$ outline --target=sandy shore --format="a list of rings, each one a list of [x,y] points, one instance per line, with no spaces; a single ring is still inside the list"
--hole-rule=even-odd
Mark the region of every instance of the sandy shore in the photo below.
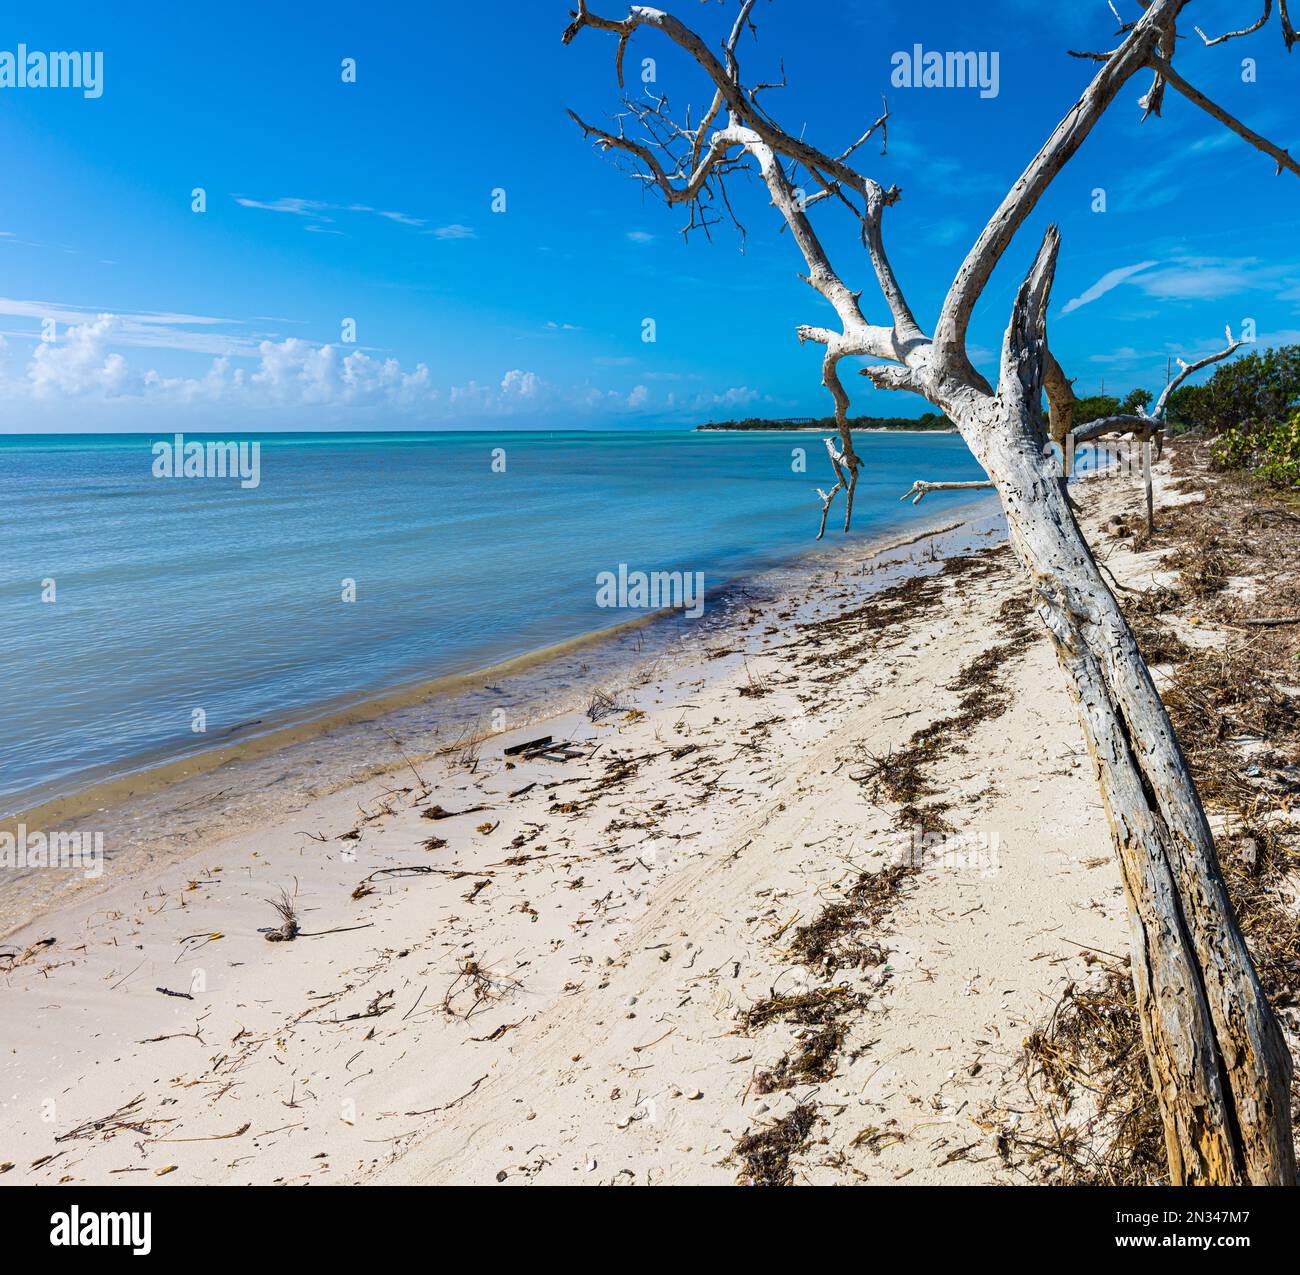
[[[1128,941],[1120,882],[1080,730],[1045,635],[1025,622],[1027,592],[995,522],[987,519],[820,576],[806,594],[750,607],[688,659],[609,690],[617,708],[594,721],[578,710],[440,756],[417,737],[348,783],[295,802],[258,803],[256,824],[230,833],[187,824],[187,852],[85,891],[6,938],[17,958],[0,978],[4,1040],[0,1182],[338,1183],[367,1182],[734,1183],[770,1166],[797,1182],[971,1183],[1010,1180],[994,1139],[1029,1113],[1014,1074],[1022,1040],[1084,968],[1085,950],[1124,954]],[[920,842],[870,776],[924,726],[948,720],[926,768]],[[1139,505],[1139,487],[1117,478],[1091,484],[1088,523]],[[542,734],[582,745],[574,760],[510,759],[503,750]],[[293,942],[267,942],[280,890],[295,898],[301,932]],[[1121,582],[1149,586],[1159,556],[1132,553],[1110,563]],[[791,1157],[778,1144],[800,1126],[807,1132]],[[986,700],[977,714],[962,709],[977,682]]]

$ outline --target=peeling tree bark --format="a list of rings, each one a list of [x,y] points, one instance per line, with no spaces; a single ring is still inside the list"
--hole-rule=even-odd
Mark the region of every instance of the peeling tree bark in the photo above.
[[[1294,1183],[1295,1169],[1290,1123],[1291,1058],[1254,971],[1222,880],[1208,823],[1166,711],[1131,632],[1072,514],[1062,480],[1042,451],[1038,403],[1046,348],[1045,316],[1058,243],[1050,230],[1033,271],[1022,287],[1003,348],[1002,427],[986,431],[982,460],[1002,498],[1013,546],[1033,581],[1039,608],[1078,709],[1117,850],[1129,903],[1135,985],[1152,1076],[1164,1120],[1171,1178],[1176,1183]]]
[[[1046,312],[1060,242],[1050,227],[1012,310],[996,389],[972,366],[965,343],[971,313],[1002,256],[1038,200],[1130,79],[1145,68],[1154,78],[1142,101],[1148,115],[1159,113],[1166,83],[1287,169],[1300,173],[1290,154],[1245,127],[1171,70],[1178,18],[1191,0],[1143,0],[1144,11],[1113,52],[1089,55],[1103,65],[1012,188],[968,253],[943,304],[932,339],[918,326],[885,252],[881,217],[901,195],[860,174],[846,162],[867,138],[887,127],[888,111],[844,152],[833,156],[781,128],[741,81],[737,45],[752,23],[753,0],[743,0],[720,61],[702,38],[664,11],[636,4],[622,20],[599,17],[580,0],[564,42],[588,27],[618,35],[617,68],[630,37],[641,28],[658,31],[694,59],[714,85],[713,103],[696,124],[672,120],[664,100],[626,99],[615,131],[576,121],[599,148],[632,158],[634,178],[692,210],[689,230],[709,226],[719,206],[734,218],[724,179],[747,161],[756,167],[807,265],[805,279],[833,310],[840,327],[800,326],[798,338],[825,346],[821,379],[834,400],[840,443],[826,442],[836,485],[822,495],[822,529],[838,491],[845,491],[847,528],[860,462],[855,453],[839,366],[846,357],[865,356],[884,361],[862,371],[877,387],[917,393],[948,414],[987,473],[1005,511],[1012,544],[1030,579],[1080,717],[1109,821],[1129,904],[1134,979],[1150,1068],[1164,1126],[1171,1180],[1177,1184],[1295,1184],[1289,1097],[1292,1061],[1256,976],[1224,888],[1208,823],[1162,702],[1121,612],[1075,520],[1041,410],[1047,393],[1053,440],[1065,442],[1075,402],[1069,382],[1047,347]],[[861,237],[892,320],[887,326],[868,323],[856,293],[834,271],[808,214],[816,204],[847,209],[861,224]],[[1150,416],[1114,418],[1088,430],[1155,432],[1174,381]],[[795,169],[817,193],[796,197]],[[959,485],[921,482],[908,495]],[[1230,349],[1184,369],[1181,378],[1236,349]],[[1278,0],[1285,39],[1292,39],[1284,0]],[[625,131],[628,118],[641,128],[639,140]],[[725,123],[709,132],[725,108]]]
[[[1129,911],[1134,980],[1152,1076],[1164,1124],[1171,1180],[1177,1184],[1293,1184],[1295,1173],[1289,1117],[1291,1058],[1259,985],[1223,886],[1208,824],[1164,708],[1131,633],[1069,509],[1059,478],[1031,453],[1000,445],[987,455],[1008,519],[1013,544],[1030,577],[1082,724],[1122,870]]]

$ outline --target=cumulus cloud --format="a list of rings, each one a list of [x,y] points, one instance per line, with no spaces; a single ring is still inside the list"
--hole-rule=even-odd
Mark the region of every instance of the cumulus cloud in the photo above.
[[[709,405],[729,407],[745,406],[754,403],[762,397],[759,391],[750,387],[740,386],[730,388],[719,394],[707,396],[706,401]]]
[[[535,372],[514,369],[505,373],[500,384],[501,393],[505,396],[526,399],[536,399],[542,391],[542,382]]]
[[[389,404],[405,406],[433,397],[428,368],[421,362],[413,372],[404,372],[396,359],[377,360],[358,350],[344,355],[335,345],[316,346],[295,337],[280,342],[264,341],[259,346],[259,366],[247,379],[255,394],[274,404],[302,406]]]
[[[476,380],[451,388],[448,399],[453,419],[470,415],[487,415],[534,414],[562,404],[564,397],[556,387],[547,382],[535,372],[521,369],[510,369],[495,386],[481,383]]]
[[[108,353],[105,348],[117,325],[116,317],[105,313],[93,321],[69,327],[59,341],[38,343],[27,369],[27,376],[33,396],[42,400],[63,397],[76,397],[96,391],[106,397],[115,397],[130,391],[130,375],[126,361],[120,353]]]
[[[551,383],[534,369],[511,367],[496,379],[474,380],[448,387],[436,388],[427,364],[408,365],[346,345],[316,343],[302,338],[248,338],[246,345],[211,359],[194,374],[168,374],[153,367],[130,348],[123,354],[116,347],[155,341],[141,334],[142,317],[104,313],[57,328],[55,340],[35,343],[19,356],[0,338],[0,398],[54,406],[61,402],[139,404],[165,411],[186,406],[201,416],[215,409],[225,416],[245,411],[291,413],[342,409],[400,411],[458,422],[514,417],[525,422],[541,422],[561,414],[588,413],[597,416],[668,414],[685,407],[734,411],[766,399],[757,389],[737,385],[717,393],[701,390],[691,404],[652,390],[655,379],[699,379],[697,374],[643,372],[622,387]],[[160,325],[176,322],[204,323],[201,316],[154,315]],[[629,360],[610,360],[621,366]]]
[[[24,389],[39,401],[95,396],[108,399],[132,396],[172,403],[228,403],[234,406],[414,406],[436,398],[428,367],[422,362],[408,372],[395,358],[377,359],[360,350],[344,353],[334,345],[319,346],[297,338],[259,342],[256,363],[251,372],[232,366],[229,356],[216,357],[203,375],[196,377],[168,377],[152,369],[136,373],[121,353],[107,349],[121,338],[122,320],[107,313],[92,320],[69,326],[55,341],[37,343],[27,366],[23,385],[7,387],[11,393]]]

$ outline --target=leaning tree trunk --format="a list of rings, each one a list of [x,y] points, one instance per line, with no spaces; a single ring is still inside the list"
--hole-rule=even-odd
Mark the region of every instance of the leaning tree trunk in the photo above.
[[[1032,578],[1039,606],[1076,704],[1103,797],[1128,901],[1133,953],[1132,971],[1147,1053],[1164,1128],[1171,1179],[1176,1184],[1294,1184],[1295,1166],[1290,1130],[1291,1057],[1254,971],[1224,886],[1210,829],[1170,721],[1131,632],[1072,514],[1061,477],[1045,458],[1032,421],[1011,422],[985,434],[987,453],[980,456],[1002,499],[1014,548]]]

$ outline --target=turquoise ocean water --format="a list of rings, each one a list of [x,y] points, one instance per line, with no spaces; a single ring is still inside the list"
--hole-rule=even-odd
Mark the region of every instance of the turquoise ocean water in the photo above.
[[[843,552],[836,513],[822,545],[814,544],[819,505],[814,489],[830,482],[821,435],[809,433],[575,432],[224,435],[260,444],[260,485],[250,490],[231,478],[155,478],[152,435],[0,436],[0,659],[0,810],[14,810],[21,794],[72,790],[81,776],[220,744],[233,731],[290,717],[321,704],[483,667],[634,618],[635,612],[597,607],[596,573],[619,569],[701,571],[710,594],[800,554]],[[964,479],[983,476],[960,439],[952,435],[865,435],[853,537],[874,539],[917,522],[916,510],[898,499],[916,477]],[[805,449],[808,470],[798,473],[792,450]],[[196,708],[206,715],[206,732],[193,731]],[[355,582],[355,601],[342,600],[348,580]],[[945,496],[945,511],[970,502]]]

